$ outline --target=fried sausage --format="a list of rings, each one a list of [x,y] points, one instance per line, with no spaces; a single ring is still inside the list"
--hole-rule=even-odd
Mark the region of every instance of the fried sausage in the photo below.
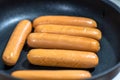
[[[29,33],[31,32],[32,28],[31,22],[28,20],[23,20],[19,22],[13,32],[10,38],[4,51],[2,57],[3,60],[6,65],[11,66],[15,65],[20,55],[20,53],[24,45],[26,39]]]
[[[33,27],[36,27],[37,25],[46,24],[55,24],[60,25],[58,24],[63,25],[69,25],[80,26],[91,27],[95,27],[93,28],[97,27],[97,24],[95,20],[89,18],[81,17],[67,16],[41,16],[37,18],[33,21]]]
[[[101,31],[95,28],[83,27],[79,26],[81,27],[76,26],[72,26],[58,25],[53,25],[49,24],[51,25],[39,25],[36,27],[35,28],[34,32],[39,32],[43,33],[41,32],[45,33],[49,33],[62,34],[71,35],[76,36],[87,37],[92,38],[98,40],[102,39],[101,38]]]
[[[72,36],[66,35],[55,34],[43,33],[31,33],[28,37],[27,42],[30,47],[37,48],[47,48],[62,49],[69,49],[76,50],[89,51],[98,52],[100,48],[99,42],[96,40],[91,38],[81,37]]]
[[[37,80],[35,79],[39,80],[37,79],[42,80],[71,80],[75,79],[73,80],[80,79],[78,80],[83,79],[81,80],[88,78],[92,77],[91,76],[90,72],[83,70],[21,70],[19,71],[14,71],[11,75],[14,77],[24,79],[30,79],[31,80],[32,79]]]
[[[97,64],[98,66],[98,55],[97,57],[96,53],[92,52],[82,51],[66,50],[50,49],[34,49],[30,50],[27,56],[28,60],[31,64],[43,66],[50,66],[63,67],[78,68],[92,68],[96,66]]]

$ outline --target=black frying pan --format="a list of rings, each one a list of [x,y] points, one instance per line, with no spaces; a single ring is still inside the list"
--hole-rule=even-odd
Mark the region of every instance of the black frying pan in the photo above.
[[[98,55],[100,59],[99,65],[96,68],[92,69],[87,69],[92,73],[93,77],[90,79],[103,80],[109,80],[111,79],[118,73],[120,65],[120,9],[109,1],[105,0],[0,0],[0,80],[11,80],[16,79],[10,76],[10,73],[16,70],[29,69],[54,69],[52,70],[61,69],[68,69],[68,68],[48,67],[42,67],[32,65],[27,61],[26,56],[26,55],[30,48],[26,44],[23,49],[19,60],[16,65],[12,67],[8,67],[4,65],[1,58],[2,54],[12,32],[18,22],[23,19],[30,19],[31,21],[35,18],[42,15],[60,15],[79,16],[88,17],[96,20],[98,24],[98,28],[102,31],[103,36],[101,42],[100,40],[101,45],[101,49],[98,53]]]

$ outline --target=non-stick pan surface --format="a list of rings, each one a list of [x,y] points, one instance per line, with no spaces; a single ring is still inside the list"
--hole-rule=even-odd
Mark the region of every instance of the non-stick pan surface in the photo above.
[[[68,68],[48,67],[40,66],[35,66],[29,63],[26,58],[27,53],[29,50],[30,49],[26,43],[21,53],[19,60],[15,66],[11,67],[5,66],[3,62],[1,57],[8,40],[17,23],[21,20],[24,19],[30,19],[31,21],[35,18],[39,16],[46,15],[60,15],[79,16],[88,17],[96,20],[98,24],[98,28],[102,31],[103,36],[101,42],[100,40],[101,46],[101,48],[99,52],[97,53],[99,57],[100,61],[98,66],[92,69],[87,69],[92,73],[93,77],[90,79],[103,80],[109,80],[113,78],[117,73],[120,66],[120,21],[120,11],[118,7],[117,7],[109,1],[105,0],[104,1],[100,0],[0,0],[0,80],[13,80],[13,79],[10,75],[10,73],[16,70],[31,69],[37,69],[41,70],[46,69],[50,69],[55,70],[60,69],[68,69]]]

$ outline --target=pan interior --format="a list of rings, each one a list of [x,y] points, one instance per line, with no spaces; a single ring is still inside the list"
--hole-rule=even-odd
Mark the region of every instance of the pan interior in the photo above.
[[[26,43],[21,53],[20,59],[19,60],[15,66],[11,67],[5,66],[2,60],[2,54],[9,38],[16,25],[20,20],[25,19],[31,19],[29,20],[33,21],[33,19],[39,16],[48,15],[62,15],[75,16],[79,16],[88,17],[96,20],[98,24],[98,28],[102,31],[102,34],[103,36],[100,42],[101,44],[101,48],[99,52],[97,53],[99,57],[100,61],[98,66],[92,69],[88,69],[92,74],[94,76],[101,73],[106,71],[116,65],[120,60],[120,35],[119,37],[120,31],[120,21],[120,17],[119,12],[116,11],[116,10],[102,2],[97,0],[94,1],[94,4],[92,1],[86,0],[71,0],[67,1],[63,0],[16,0],[10,0],[12,1],[6,0],[1,0],[0,3],[0,12],[1,10],[0,17],[0,70],[6,73],[6,74],[10,74],[12,71],[26,69],[37,69],[41,70],[46,69],[50,69],[55,70],[60,69],[60,70],[64,69],[68,69],[69,68],[50,67],[40,66],[36,66],[32,65],[28,62],[26,57],[27,53],[30,49]]]

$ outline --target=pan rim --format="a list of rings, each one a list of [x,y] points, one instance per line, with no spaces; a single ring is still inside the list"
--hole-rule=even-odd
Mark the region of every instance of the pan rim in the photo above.
[[[106,71],[105,71],[101,73],[96,75],[89,79],[87,80],[94,80],[103,76],[113,73],[115,75],[111,77],[115,78],[114,77],[120,72],[119,66],[120,68],[120,62],[114,66]],[[120,6],[119,8],[116,4],[109,0],[102,0],[102,2],[110,6],[116,10],[116,11],[120,13]],[[113,72],[112,73],[112,71],[113,71]]]

